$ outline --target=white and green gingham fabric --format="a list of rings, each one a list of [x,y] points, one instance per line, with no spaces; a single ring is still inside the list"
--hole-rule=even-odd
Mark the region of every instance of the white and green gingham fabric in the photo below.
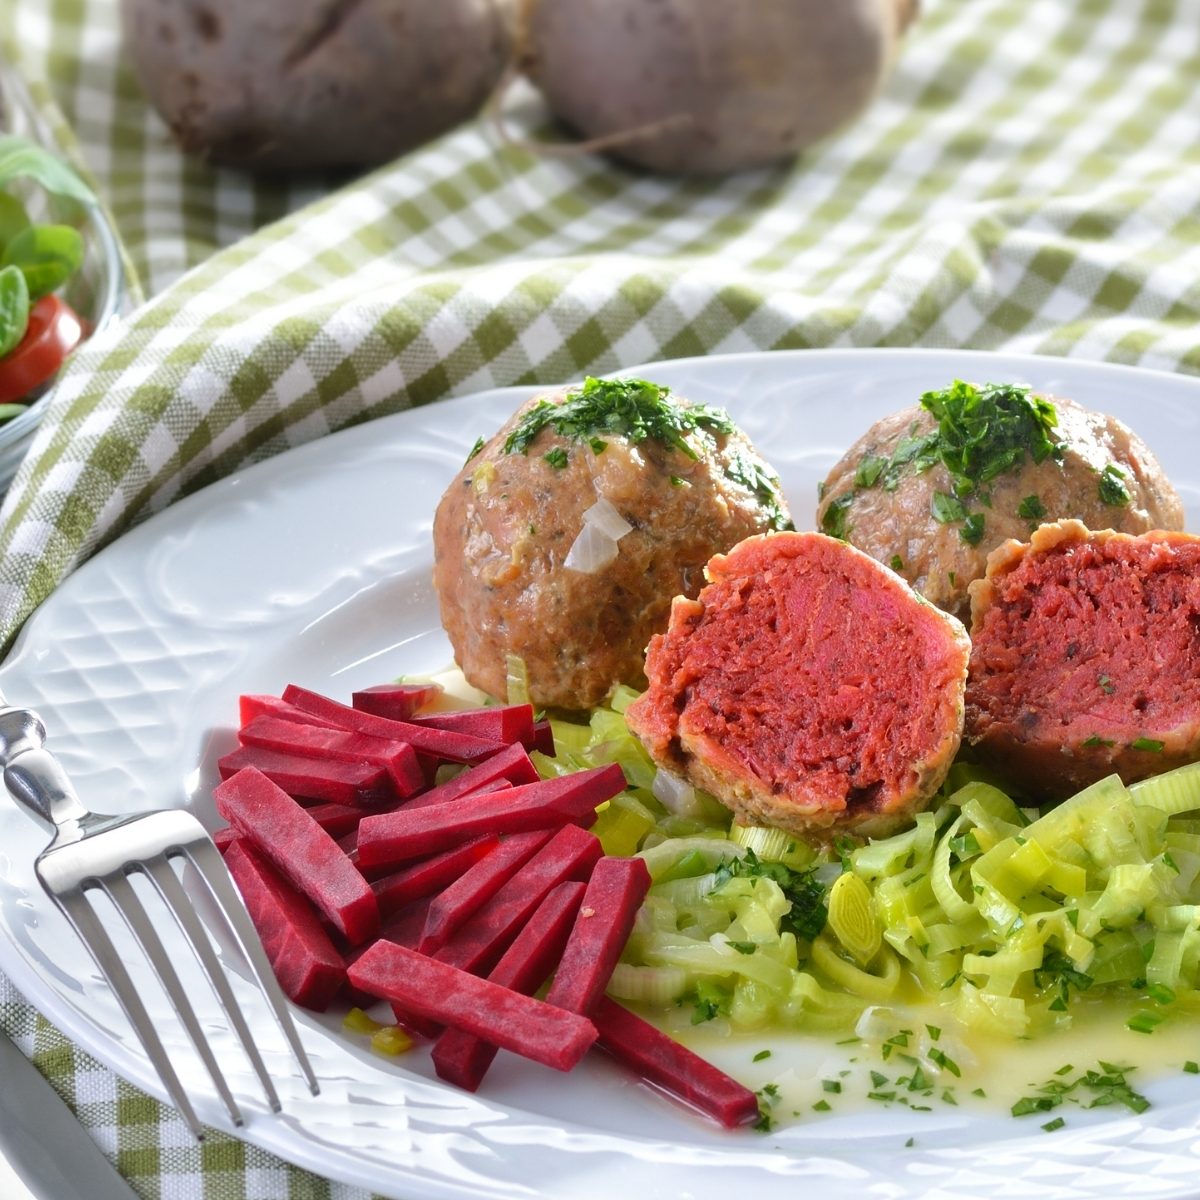
[[[680,181],[631,172],[599,159],[538,157],[503,147],[484,125],[472,124],[360,180],[264,181],[183,159],[143,100],[119,44],[116,0],[3,0],[0,47],[112,210],[146,302],[79,354],[58,387],[43,426],[0,511],[0,643],[7,643],[33,609],[84,558],[147,515],[240,466],[355,422],[497,384],[555,383],[664,357],[821,346],[974,347],[1113,360],[1181,372],[1200,368],[1200,0],[927,0],[880,97],[857,124],[787,166],[716,181]],[[362,1197],[362,1193],[316,1178],[222,1135],[196,1147],[173,1113],[137,1093],[57,1035],[1,977],[0,1021],[53,1081],[136,1189],[146,1197],[264,1200]],[[534,101],[517,95],[510,120],[533,131],[544,122]]]

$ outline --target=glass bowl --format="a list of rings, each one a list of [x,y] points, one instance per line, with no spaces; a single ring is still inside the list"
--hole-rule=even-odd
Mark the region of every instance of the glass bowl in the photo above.
[[[85,253],[83,264],[62,291],[63,297],[85,321],[91,337],[117,320],[125,297],[125,276],[118,236],[102,206],[96,205],[89,207],[82,222],[75,221],[84,237]],[[6,64],[0,61],[0,132],[20,135],[39,143],[52,152],[58,152],[46,122],[33,103],[25,87]],[[0,494],[8,486],[30,444],[46,408],[50,389],[46,389],[17,416],[0,425]],[[44,219],[54,218],[54,201],[38,190],[26,195],[31,213]]]

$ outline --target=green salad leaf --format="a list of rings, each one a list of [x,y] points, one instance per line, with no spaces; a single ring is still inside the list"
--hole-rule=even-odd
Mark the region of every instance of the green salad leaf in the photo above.
[[[28,225],[7,242],[0,257],[0,267],[15,266],[21,270],[28,285],[30,300],[34,301],[57,290],[80,268],[84,255],[84,243],[81,234],[70,225]]]
[[[30,305],[30,295],[24,274],[16,266],[5,266],[0,271],[0,358],[11,352],[22,339],[27,325]]]

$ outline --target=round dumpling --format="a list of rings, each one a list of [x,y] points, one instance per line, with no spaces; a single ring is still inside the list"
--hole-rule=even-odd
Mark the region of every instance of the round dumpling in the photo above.
[[[818,528],[848,541],[897,571],[931,602],[965,619],[969,612],[968,586],[984,574],[989,553],[1008,539],[1026,540],[1040,524],[1073,518],[1092,528],[1135,533],[1183,529],[1183,509],[1179,497],[1145,443],[1121,422],[1066,399],[1036,396],[1022,386],[956,384],[876,423],[851,448],[827,476],[817,514]]]
[[[645,648],[652,634],[665,628],[671,599],[698,592],[707,560],[751,534],[792,527],[777,477],[722,409],[693,405],[646,381],[589,379],[581,386],[532,399],[469,458],[444,495],[434,518],[435,582],[444,626],[467,681],[493,696],[504,698],[510,655],[523,660],[531,701],[540,706],[580,709],[601,703],[617,683],[643,684]]]

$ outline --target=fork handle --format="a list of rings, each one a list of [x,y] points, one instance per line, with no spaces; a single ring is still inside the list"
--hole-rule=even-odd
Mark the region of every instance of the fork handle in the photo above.
[[[58,828],[87,816],[87,810],[78,798],[64,770],[52,753],[45,749],[46,729],[40,717],[30,709],[0,709],[0,764],[3,768],[3,781],[14,798],[32,812]]]

